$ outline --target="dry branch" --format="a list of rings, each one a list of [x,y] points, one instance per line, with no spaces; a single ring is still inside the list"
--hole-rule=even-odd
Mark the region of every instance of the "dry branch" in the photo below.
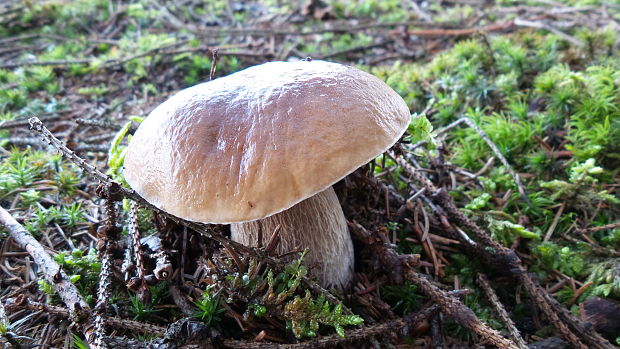
[[[422,183],[437,206],[442,208],[443,213],[439,218],[451,237],[461,241],[464,252],[482,261],[489,267],[509,274],[513,279],[522,284],[534,303],[564,338],[577,348],[614,348],[611,344],[597,333],[589,329],[587,325],[576,318],[535,282],[528,273],[522,262],[515,252],[496,241],[468,217],[460,211],[446,190],[438,188],[405,160],[401,157],[394,157],[397,163],[414,179]],[[447,217],[457,225],[463,228],[473,235],[477,239],[475,243],[465,236],[458,233],[458,229],[449,221]]]
[[[398,255],[394,249],[385,238],[384,234],[377,232],[371,233],[358,223],[354,222],[349,224],[350,231],[373,250],[373,255],[381,259],[380,265],[385,269],[384,271],[399,278],[403,277],[417,286],[439,306],[441,311],[446,315],[452,318],[462,326],[477,334],[499,348],[518,348],[513,342],[503,337],[495,330],[490,328],[479,319],[477,317],[472,310],[465,306],[460,300],[434,285],[427,279],[418,273],[414,271],[410,256]]]
[[[11,237],[20,247],[28,252],[38,266],[45,278],[54,288],[62,300],[67,306],[72,320],[79,324],[91,345],[94,338],[91,336],[93,328],[90,316],[90,308],[75,286],[69,279],[67,275],[46,251],[40,243],[2,207],[0,207],[0,225],[6,229]]]
[[[418,312],[390,321],[347,331],[346,338],[341,338],[337,335],[326,336],[295,344],[281,344],[265,342],[251,342],[239,340],[224,340],[220,343],[224,348],[251,349],[301,349],[333,347],[345,343],[358,342],[374,336],[384,336],[389,333],[406,333],[417,324],[437,313],[440,308],[436,305],[432,305]],[[41,311],[67,318],[69,314],[66,309],[37,302],[30,301],[24,297],[19,297],[15,299],[8,299],[5,304],[8,310],[13,311],[20,309],[27,309],[33,311]],[[105,323],[112,327],[144,333],[162,335],[166,332],[165,328],[141,322],[113,317],[104,317]],[[105,341],[110,347],[119,348],[158,348],[154,345],[125,339],[105,337]],[[462,295],[468,293],[459,291],[449,293],[454,296]],[[200,348],[210,348],[212,343],[206,341]],[[194,338],[185,338],[190,342]],[[127,344],[122,345],[120,340]]]
[[[445,190],[436,193],[433,197],[437,204],[443,207],[448,215],[460,226],[472,233],[482,242],[478,244],[478,253],[482,253],[483,260],[494,261],[496,268],[502,268],[521,284],[532,298],[533,302],[564,338],[577,348],[613,348],[611,344],[594,331],[589,330],[586,325],[572,315],[533,280],[516,253],[495,241],[468,217],[459,210]]]
[[[108,348],[103,339],[105,335],[105,321],[104,317],[106,312],[107,302],[111,295],[112,254],[112,250],[116,239],[115,233],[116,211],[115,202],[108,197],[105,200],[105,221],[98,231],[99,239],[97,246],[100,260],[101,260],[101,268],[97,293],[97,302],[94,311],[94,322],[95,348]]]
[[[142,53],[117,59],[110,59],[102,62],[101,67],[106,68],[116,67],[137,59],[159,55],[175,55],[186,52],[212,52],[215,48],[204,47],[185,49],[170,49],[173,47],[178,47],[186,42],[180,42],[174,44],[152,49]],[[33,66],[57,66],[61,67],[75,65],[90,65],[100,63],[96,58],[83,58],[81,59],[61,60],[39,61],[30,61],[14,62],[0,63],[0,69],[12,69],[20,67]],[[223,56],[264,56],[253,52],[244,51],[236,52],[227,51],[220,47],[218,55]]]
[[[477,280],[479,284],[482,288],[486,296],[494,307],[500,318],[507,328],[511,335],[514,340],[520,349],[527,349],[527,346],[521,336],[519,331],[516,327],[514,323],[510,318],[506,310],[501,303],[498,298],[495,292],[490,285],[488,281],[486,276],[482,274],[478,274]]]
[[[514,22],[515,25],[519,26],[532,28],[546,30],[556,35],[578,47],[585,47],[585,43],[578,39],[563,32],[549,24],[541,22],[538,22],[520,19],[517,18]]]
[[[612,229],[620,227],[620,221],[618,222],[617,222],[601,226],[588,228],[582,229],[577,230],[578,235],[579,234],[596,232],[601,230]]]
[[[8,121],[4,121],[0,122],[0,129],[6,129],[16,127],[20,127],[27,126],[29,123],[29,119],[25,118],[13,120]],[[64,113],[65,112],[60,112],[57,114],[47,115],[41,116],[41,120],[45,121],[49,121],[57,119],[61,117],[60,113]]]
[[[515,21],[505,21],[484,26],[468,28],[450,29],[419,29],[407,30],[406,34],[410,35],[430,37],[462,36],[471,35],[480,32],[484,32],[501,31],[515,28]]]
[[[5,306],[8,311],[16,311],[20,309],[27,309],[33,312],[41,311],[51,315],[56,315],[64,318],[68,318],[69,314],[68,310],[62,307],[54,306],[38,302],[32,301],[21,295],[16,298],[10,298],[5,301]],[[106,325],[114,328],[128,330],[135,332],[161,335],[165,332],[165,328],[147,323],[114,317],[103,317],[104,321]]]

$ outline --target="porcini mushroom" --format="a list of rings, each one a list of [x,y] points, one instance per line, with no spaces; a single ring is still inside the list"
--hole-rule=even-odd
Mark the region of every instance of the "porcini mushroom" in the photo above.
[[[332,185],[393,145],[406,130],[410,120],[410,113],[403,99],[382,81],[369,74],[345,65],[315,60],[295,62],[269,62],[180,91],[155,109],[142,123],[130,142],[125,159],[125,178],[132,188],[153,205],[181,218],[206,223],[231,224],[232,239],[253,246],[265,245],[276,227],[281,225],[276,252],[283,253],[299,248],[309,248],[305,263],[318,266],[314,271],[323,286],[342,286],[351,278],[354,260],[352,244],[343,213]]]

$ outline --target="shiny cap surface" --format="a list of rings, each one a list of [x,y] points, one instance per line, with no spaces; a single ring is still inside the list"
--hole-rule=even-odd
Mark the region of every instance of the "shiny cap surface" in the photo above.
[[[181,218],[208,223],[231,223],[255,220],[275,214],[325,189],[392,146],[404,133],[410,121],[410,113],[406,104],[398,94],[376,77],[352,67],[323,61],[301,61],[297,62],[270,62],[182,90],[160,105],[146,118],[130,141],[125,160],[125,178],[133,189],[155,206]]]

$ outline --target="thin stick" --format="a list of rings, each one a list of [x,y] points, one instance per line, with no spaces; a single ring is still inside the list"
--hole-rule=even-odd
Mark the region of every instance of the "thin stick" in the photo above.
[[[518,18],[514,20],[514,25],[519,26],[532,28],[546,30],[560,37],[576,46],[580,47],[584,47],[586,45],[580,40],[575,38],[546,23],[523,20]]]
[[[509,173],[513,178],[517,186],[519,192],[524,200],[528,205],[532,206],[532,204],[528,197],[519,175],[514,170],[503,155],[497,146],[493,143],[485,132],[480,128],[476,124],[473,120],[465,116],[460,119],[464,119],[467,124],[478,133],[478,134],[487,144],[492,150],[503,165],[507,169]]]
[[[66,318],[69,318],[69,313],[66,308],[46,304],[30,300],[23,296],[18,296],[17,298],[13,298],[6,300],[5,305],[8,310],[27,309],[34,312],[41,311],[50,315],[55,315]],[[124,329],[136,332],[163,335],[165,331],[164,327],[154,325],[131,320],[114,317],[103,317],[105,324],[118,329]]]
[[[551,237],[554,231],[558,224],[565,207],[565,203],[562,203],[555,216],[553,221],[544,237],[543,242],[548,242]]]
[[[439,304],[442,312],[448,316],[452,317],[460,325],[468,329],[484,338],[498,348],[507,348],[516,349],[517,347],[513,342],[501,336],[499,332],[489,327],[476,316],[472,310],[464,305],[461,301],[454,297],[450,296],[447,292],[440,289],[425,278],[410,269],[407,274],[407,279],[416,285],[435,302]]]
[[[25,118],[20,119],[12,120],[0,122],[0,129],[4,129],[16,127],[21,127],[25,126],[29,124],[29,119]],[[61,117],[62,116],[58,114],[55,114],[51,115],[47,115],[41,116],[41,120],[43,120],[48,121],[57,119]],[[65,113],[63,112],[58,112],[61,113]]]
[[[467,307],[458,299],[447,292],[437,287],[428,280],[413,269],[413,264],[407,256],[398,255],[391,244],[386,240],[383,234],[369,232],[369,231],[357,222],[349,222],[349,226],[351,233],[357,236],[359,240],[367,243],[375,256],[379,256],[379,265],[386,269],[385,272],[394,274],[397,273],[394,277],[402,277],[419,287],[424,294],[431,298],[433,302],[439,305],[441,312],[452,318],[460,325],[484,338],[499,348],[506,348],[517,349],[517,346],[511,341],[503,337],[495,330],[489,327],[480,320],[471,309]]]
[[[593,283],[594,282],[591,281],[587,282],[576,291],[571,299],[568,303],[568,305],[573,305],[577,300]]]
[[[72,319],[80,325],[90,345],[94,345],[92,335],[93,327],[90,316],[90,308],[68,276],[47,252],[41,244],[20,224],[7,212],[4,208],[0,207],[0,225],[4,227],[12,238],[20,247],[28,252],[38,266],[45,278],[53,287],[62,300],[67,306]]]
[[[383,335],[387,333],[394,332],[398,333],[406,331],[422,321],[437,313],[439,307],[436,305],[432,305],[416,313],[409,314],[401,318],[391,321],[346,331],[346,338],[341,338],[337,335],[326,336],[296,344],[281,344],[265,342],[263,343],[255,343],[238,340],[224,340],[223,344],[225,348],[243,348],[250,349],[269,348],[292,349],[318,348],[333,347],[338,344],[360,341],[375,335]],[[48,314],[52,314],[66,318],[70,315],[67,310],[61,307],[53,306],[37,302],[31,301],[24,297],[19,297],[15,299],[10,299],[6,301],[6,306],[8,310],[27,309],[33,311],[42,311]],[[167,329],[162,327],[141,322],[113,317],[104,317],[106,325],[120,329],[124,329],[144,333],[163,335]],[[458,296],[469,293],[461,290],[451,291],[450,295]],[[106,340],[108,345],[113,346],[109,337]],[[136,347],[148,348],[152,346],[144,345],[143,346],[137,345]]]
[[[504,22],[495,23],[484,26],[468,28],[456,29],[430,29],[408,30],[407,34],[411,35],[429,37],[463,36],[470,35],[480,32],[502,31],[503,30],[513,29],[515,26],[515,21],[506,21]]]
[[[577,230],[576,233],[580,234],[596,232],[601,230],[612,229],[620,227],[620,221],[617,222],[601,226]]]
[[[104,207],[105,213],[105,220],[98,233],[99,237],[98,246],[101,263],[101,268],[97,293],[97,301],[94,310],[94,321],[95,349],[106,349],[108,345],[104,342],[105,330],[105,322],[104,318],[108,304],[108,300],[111,294],[111,289],[112,259],[111,250],[114,243],[114,234],[116,218],[116,209],[115,204],[110,198],[106,198]]]
[[[99,285],[97,293],[97,303],[95,307],[94,328],[95,339],[94,344],[94,348],[103,349],[108,348],[104,341],[105,331],[105,321],[104,317],[105,311],[110,294],[111,278],[111,257],[107,250],[107,245],[106,250],[101,261],[101,271],[99,277]]]
[[[526,344],[521,336],[519,331],[516,327],[514,323],[509,316],[507,312],[498,298],[495,292],[490,285],[485,275],[479,273],[477,279],[479,284],[482,288],[486,296],[495,308],[500,318],[506,326],[511,336],[517,345],[521,349],[526,349],[528,348]]]
[[[138,206],[134,201],[130,201],[130,206],[128,227],[129,235],[131,236],[131,240],[135,257],[137,273],[137,277],[142,280],[145,276],[145,269],[142,254],[142,247],[140,239],[140,233],[138,227]]]
[[[205,51],[209,52],[214,49],[206,47],[182,49],[175,49],[172,47],[177,47],[184,43],[182,42],[150,50],[143,53],[118,59],[105,60],[101,66],[103,68],[109,68],[121,65],[134,60],[150,56],[162,55],[174,55],[185,52],[201,52]],[[62,60],[38,61],[8,62],[6,63],[0,63],[0,68],[5,69],[10,69],[28,66],[60,66],[83,65],[88,65],[97,61],[94,59],[84,58],[86,59]],[[265,56],[261,54],[253,52],[245,51],[234,52],[230,51],[218,52],[219,55],[234,56]]]
[[[317,338],[300,343],[290,344],[284,344],[269,342],[257,342],[229,339],[218,341],[215,343],[211,339],[199,337],[200,331],[193,336],[188,337],[186,333],[181,334],[171,334],[177,344],[176,348],[213,348],[211,347],[238,349],[299,349],[332,348],[343,346],[345,344],[366,341],[374,336],[385,336],[389,333],[406,333],[417,324],[427,319],[436,314],[439,309],[437,305],[432,305],[416,313],[410,314],[401,318],[364,327],[348,330],[344,338],[336,334]],[[133,349],[154,349],[162,347],[160,340],[156,340],[146,343],[124,338],[107,337],[108,346],[120,349],[130,348]],[[180,335],[184,338],[175,338]],[[186,327],[176,326],[178,328],[184,328]]]
[[[211,50],[212,56],[211,68],[210,71],[209,80],[213,80],[215,76],[216,70],[216,66],[219,55],[218,54],[218,48]]]

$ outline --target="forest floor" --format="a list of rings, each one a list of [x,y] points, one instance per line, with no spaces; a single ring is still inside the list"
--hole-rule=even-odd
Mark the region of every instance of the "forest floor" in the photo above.
[[[437,2],[358,0],[259,1],[143,0],[4,0],[0,5],[0,342],[4,347],[259,348],[461,348],[482,346],[508,348],[614,348],[620,342],[620,0],[513,1],[454,0]],[[180,89],[268,61],[294,61],[308,57],[353,65],[380,78],[402,96],[414,117],[407,133],[392,149],[335,185],[354,240],[356,262],[354,280],[343,290],[324,290],[313,280],[299,255],[273,256],[263,248],[247,248],[231,243],[227,226],[197,224],[177,219],[144,203],[134,192],[123,187],[122,165],[127,141],[150,111]]]

